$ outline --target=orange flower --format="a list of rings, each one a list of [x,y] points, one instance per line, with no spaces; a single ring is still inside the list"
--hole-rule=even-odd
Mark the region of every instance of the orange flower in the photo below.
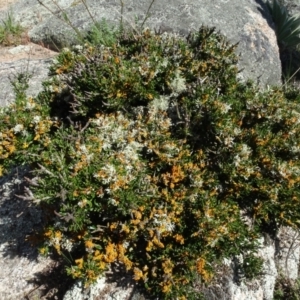
[[[96,279],[97,277],[97,276],[93,270],[87,270],[86,274],[87,274],[88,279],[92,280],[92,281]]]
[[[184,244],[184,239],[182,235],[176,234],[174,237],[176,241],[177,242],[181,244]]]
[[[148,244],[146,248],[146,251],[150,252],[152,250],[153,244],[151,241],[148,241]]]
[[[53,231],[49,230],[45,232],[44,235],[46,237],[51,237],[52,236],[52,232]]]
[[[197,272],[201,275],[205,282],[207,282],[211,279],[212,275],[212,274],[205,269],[206,261],[204,258],[200,258],[197,262],[196,269],[197,267]]]
[[[118,255],[118,253],[117,253],[115,245],[111,243],[109,243],[106,247],[106,251],[105,260],[107,263],[111,263],[115,261],[117,259]]]
[[[133,271],[134,273],[133,279],[137,281],[141,279],[143,279],[144,275],[142,271],[143,270],[138,269],[140,268],[135,267]]]
[[[86,248],[90,248],[89,249],[94,247],[94,243],[90,240],[86,240],[88,241],[85,241],[85,244]]]
[[[130,230],[128,226],[124,224],[123,223],[121,232],[125,232],[127,235],[130,231]]]
[[[169,258],[168,260],[167,260],[162,263],[162,267],[165,274],[171,274],[173,269],[174,265]]]
[[[153,240],[153,242],[157,247],[164,248],[164,244],[160,241],[156,238],[158,237],[154,237]]]
[[[103,258],[103,254],[101,254],[99,250],[96,250],[94,254],[94,258],[92,259],[97,260],[101,260]]]
[[[124,264],[127,271],[131,269],[133,265],[133,264],[125,255],[122,260],[122,261]]]
[[[204,269],[204,267],[206,263],[205,259],[201,258],[197,261],[197,272],[200,274],[202,274]]]
[[[180,164],[179,166],[173,166],[172,169],[172,181],[173,183],[177,183],[184,179],[185,177],[185,175],[181,168]]]
[[[135,210],[133,211],[135,218],[140,220],[142,218],[142,214],[138,211]]]

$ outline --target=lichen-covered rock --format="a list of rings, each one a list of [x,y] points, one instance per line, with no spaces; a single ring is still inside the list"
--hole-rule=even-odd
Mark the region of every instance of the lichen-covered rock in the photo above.
[[[0,48],[0,106],[5,106],[14,101],[15,95],[11,81],[13,81],[17,78],[18,74],[28,74],[28,90],[26,91],[28,96],[36,96],[41,90],[42,86],[42,82],[48,78],[49,67],[53,58],[57,53],[54,52],[32,43],[27,43],[29,44]]]
[[[15,95],[11,84],[11,80],[14,80],[19,73],[24,73],[29,72],[30,76],[29,81],[29,87],[27,91],[27,95],[36,96],[42,87],[42,80],[45,80],[48,76],[48,69],[51,63],[51,59],[37,60],[33,60],[29,61],[26,59],[10,62],[0,63],[0,91],[1,89],[0,98],[0,106],[5,106],[14,101]]]
[[[296,280],[298,277],[298,270],[300,255],[300,238],[299,231],[294,229],[290,227],[281,227],[278,233],[278,238],[276,246],[276,250],[277,254],[276,256],[277,260],[277,267],[280,274],[287,278],[291,280]]]
[[[265,5],[262,1],[248,0],[226,0],[221,1],[201,0],[194,1],[190,5],[181,0],[171,1],[155,1],[150,10],[149,16],[144,25],[153,28],[160,28],[165,31],[175,31],[185,34],[198,29],[201,25],[214,26],[233,43],[239,43],[237,51],[241,56],[239,64],[241,79],[252,79],[263,87],[267,85],[275,85],[281,83],[281,67],[278,48],[274,30],[270,27],[271,21]],[[29,35],[33,42],[48,44],[53,48],[60,47],[76,42],[75,34],[71,27],[59,20],[62,16],[59,7],[65,10],[74,27],[79,30],[87,30],[92,24],[91,17],[81,1],[62,0],[56,1],[42,1],[49,10],[42,6],[35,0],[22,1],[18,0],[12,7],[16,18],[21,24],[29,29]],[[86,0],[87,5],[95,20],[99,21],[104,18],[115,25],[119,24],[121,9],[119,1],[94,0]],[[138,1],[131,0],[125,2],[123,20],[129,27],[140,28],[133,24],[136,17],[141,24],[152,1],[148,0]],[[0,20],[4,18],[5,14],[0,12]],[[54,12],[56,16],[52,15],[50,11]]]

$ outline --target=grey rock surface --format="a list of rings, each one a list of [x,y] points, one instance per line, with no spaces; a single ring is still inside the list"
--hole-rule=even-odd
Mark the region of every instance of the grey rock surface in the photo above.
[[[52,261],[50,258],[44,258],[37,254],[37,250],[33,248],[26,242],[26,238],[32,231],[41,227],[41,213],[34,205],[15,196],[21,193],[21,187],[24,182],[23,175],[27,172],[25,167],[14,169],[8,176],[0,178],[0,260],[1,264],[0,273],[0,299],[6,300],[25,299],[34,299],[29,297],[33,291],[37,290],[36,280],[36,276],[49,266]]]
[[[191,3],[183,0],[171,0],[169,1],[155,1],[150,10],[150,15],[145,23],[146,27],[161,29],[165,31],[174,31],[184,34],[198,29],[202,24],[215,27],[228,38],[231,43],[240,43],[236,51],[240,56],[239,69],[242,70],[240,74],[242,80],[251,79],[262,87],[269,85],[276,85],[281,83],[281,66],[276,38],[271,20],[264,2],[260,0],[195,0]],[[81,1],[65,0],[43,0],[42,2],[48,9],[42,6],[36,0],[18,1],[10,7],[15,14],[16,19],[23,26],[29,29],[29,36],[33,42],[60,48],[77,42],[74,31],[62,21],[62,14],[60,8],[64,10],[75,28],[79,30],[88,30],[93,23],[90,16]],[[100,21],[104,18],[111,24],[118,25],[121,17],[120,0],[85,0],[90,12],[96,21]],[[152,0],[129,0],[124,3],[123,21],[126,26],[137,27],[134,21],[138,20],[139,25],[144,19]],[[0,20],[5,18],[5,14],[0,11]]]
[[[15,96],[11,82],[15,80],[19,74],[30,74],[30,78],[28,83],[29,87],[26,92],[27,96],[36,96],[42,89],[42,81],[48,79],[48,69],[53,59],[49,58],[47,59],[37,59],[33,60],[23,59],[11,62],[6,62],[0,63],[0,106],[5,106],[14,101]]]
[[[300,1],[296,0],[281,0],[282,3],[286,8],[291,15],[299,15],[300,13]]]

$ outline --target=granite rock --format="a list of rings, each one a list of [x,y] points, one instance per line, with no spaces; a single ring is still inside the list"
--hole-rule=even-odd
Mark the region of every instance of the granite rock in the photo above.
[[[184,34],[196,30],[202,25],[214,27],[227,37],[231,43],[239,43],[236,53],[240,55],[239,69],[241,70],[240,76],[242,80],[251,79],[262,87],[269,85],[276,85],[281,83],[281,66],[278,47],[271,18],[263,0],[195,0],[191,3],[184,0],[172,0],[168,1],[155,1],[150,10],[150,14],[144,26],[165,31],[174,31]],[[28,35],[33,42],[49,46],[54,49],[73,44],[78,42],[74,30],[63,22],[62,9],[64,10],[75,28],[81,31],[88,31],[93,23],[90,13],[95,21],[100,21],[104,18],[111,24],[118,25],[120,21],[121,11],[120,1],[114,0],[85,0],[90,12],[88,12],[81,1],[67,0],[47,0],[41,1],[45,6],[41,6],[36,0],[18,1],[11,6],[11,8],[17,21],[23,26],[28,28]],[[132,28],[136,28],[135,19],[140,24],[144,19],[152,0],[143,0],[137,1],[129,0],[124,4],[123,17],[124,24]],[[0,21],[5,18],[5,13],[0,11]]]

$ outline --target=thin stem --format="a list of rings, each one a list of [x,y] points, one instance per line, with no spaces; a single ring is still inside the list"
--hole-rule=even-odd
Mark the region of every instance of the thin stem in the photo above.
[[[86,3],[86,0],[81,0],[87,11],[94,24],[96,25],[97,23],[91,13]]]
[[[286,86],[291,79],[297,74],[300,69],[300,66],[293,74],[285,83],[284,85],[286,88]]]
[[[146,16],[143,21],[140,27],[141,31],[145,23],[149,16],[149,12],[155,0],[152,0],[152,1],[147,10],[146,15]]]
[[[123,31],[123,18],[124,8],[124,4],[123,0],[120,0],[121,8],[121,13],[120,26],[120,30],[122,34]]]
[[[55,0],[52,0],[52,2],[57,6],[59,10],[63,15],[64,18],[62,18],[56,15],[51,9],[41,2],[41,0],[37,0],[39,4],[43,6],[46,9],[53,15],[57,17],[58,19],[62,21],[68,25],[76,32],[78,38],[82,43],[83,41],[83,37],[79,31],[72,23],[65,12],[64,11],[58,4]]]

